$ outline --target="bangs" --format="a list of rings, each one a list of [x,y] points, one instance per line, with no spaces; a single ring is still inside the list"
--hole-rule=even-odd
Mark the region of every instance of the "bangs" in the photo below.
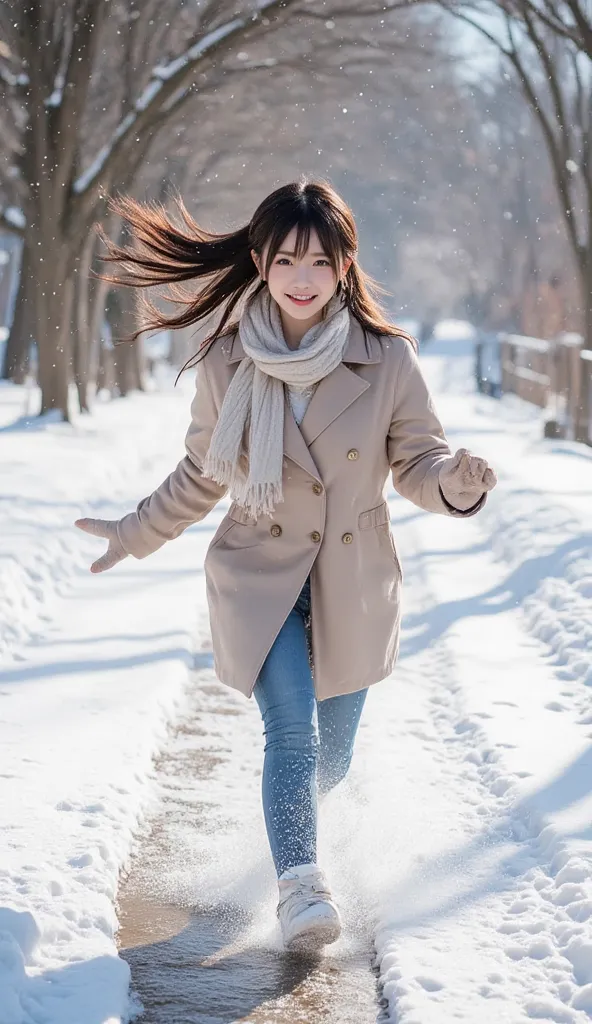
[[[268,249],[265,264],[265,275],[267,276],[272,263],[285,240],[291,231],[296,227],[296,236],[295,259],[302,259],[309,249],[311,232],[316,229],[323,252],[329,260],[336,275],[340,276],[343,263],[347,255],[345,241],[341,236],[338,227],[321,212],[310,208],[305,210],[301,208],[293,211],[293,217],[278,218],[274,224],[268,239]]]

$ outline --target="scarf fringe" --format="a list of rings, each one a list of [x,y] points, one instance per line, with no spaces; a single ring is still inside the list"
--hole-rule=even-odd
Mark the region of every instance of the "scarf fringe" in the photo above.
[[[266,289],[248,303],[241,317],[239,330],[246,358],[241,361],[227,389],[202,470],[204,476],[229,489],[232,499],[256,519],[263,514],[271,516],[277,503],[282,501],[284,410],[284,384],[306,387],[319,382],[337,367],[342,360],[349,333],[350,313],[340,296],[335,295],[329,303],[326,318],[308,330],[296,350],[288,350],[283,333],[279,308]],[[243,449],[246,429],[249,433],[247,454]]]
[[[229,489],[231,499],[255,519],[262,515],[272,516],[275,510],[275,505],[283,501],[283,491],[282,482],[271,481],[254,483],[245,478],[243,474],[238,473],[234,464],[230,461],[208,457],[204,463],[202,471],[203,476]]]

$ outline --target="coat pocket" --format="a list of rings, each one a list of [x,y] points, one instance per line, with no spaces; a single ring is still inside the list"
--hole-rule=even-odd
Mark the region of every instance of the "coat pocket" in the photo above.
[[[379,506],[359,514],[358,525],[359,530],[366,530],[390,523],[390,516],[387,502],[383,502]]]
[[[364,531],[374,529],[385,535],[388,539],[391,553],[399,574],[402,580],[402,569],[390,527],[390,514],[387,502],[383,502],[378,506],[360,514],[358,521],[358,527],[360,531]]]
[[[219,526],[208,548],[208,553],[218,546],[225,538],[231,534],[229,547],[232,552],[256,546],[262,541],[258,532],[251,528],[257,525],[257,520],[247,514],[240,505],[232,504]],[[241,527],[246,527],[246,530],[236,530],[237,525]]]
[[[207,554],[217,545],[235,524],[227,515],[221,522],[218,527],[208,547]]]
[[[228,518],[235,523],[246,526],[256,526],[257,520],[253,517],[241,506],[235,503],[231,505],[231,506],[227,514]]]

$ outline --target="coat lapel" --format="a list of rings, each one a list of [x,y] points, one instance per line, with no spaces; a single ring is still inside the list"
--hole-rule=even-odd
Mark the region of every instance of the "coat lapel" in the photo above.
[[[380,345],[377,339],[365,333],[359,324],[352,318],[349,339],[342,361],[337,368],[319,382],[301,423],[300,429],[308,446],[340,415],[362,394],[370,387],[369,383],[349,368],[348,364],[380,363],[382,356]]]
[[[287,397],[285,403],[284,430],[284,454],[316,478],[320,479],[319,472],[308,448],[320,434],[362,394],[370,387],[369,383],[349,368],[348,364],[359,364],[380,363],[382,356],[380,342],[376,337],[367,334],[353,317],[348,342],[341,364],[328,375],[320,381],[306,411],[300,427],[296,424]],[[225,341],[224,349],[228,363],[238,363],[245,355],[237,330],[234,336]]]
[[[319,382],[301,423],[300,430],[307,445],[310,446],[320,434],[362,394],[369,388],[370,384],[341,363],[327,376]]]
[[[320,475],[303,435],[296,422],[289,401],[286,395],[284,407],[284,454],[303,469],[321,482]]]

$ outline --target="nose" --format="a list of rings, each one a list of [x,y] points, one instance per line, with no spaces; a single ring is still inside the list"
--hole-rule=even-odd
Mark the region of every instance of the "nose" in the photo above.
[[[304,264],[300,264],[295,268],[294,287],[300,287],[304,289],[311,289],[313,279],[312,272],[312,268]]]

